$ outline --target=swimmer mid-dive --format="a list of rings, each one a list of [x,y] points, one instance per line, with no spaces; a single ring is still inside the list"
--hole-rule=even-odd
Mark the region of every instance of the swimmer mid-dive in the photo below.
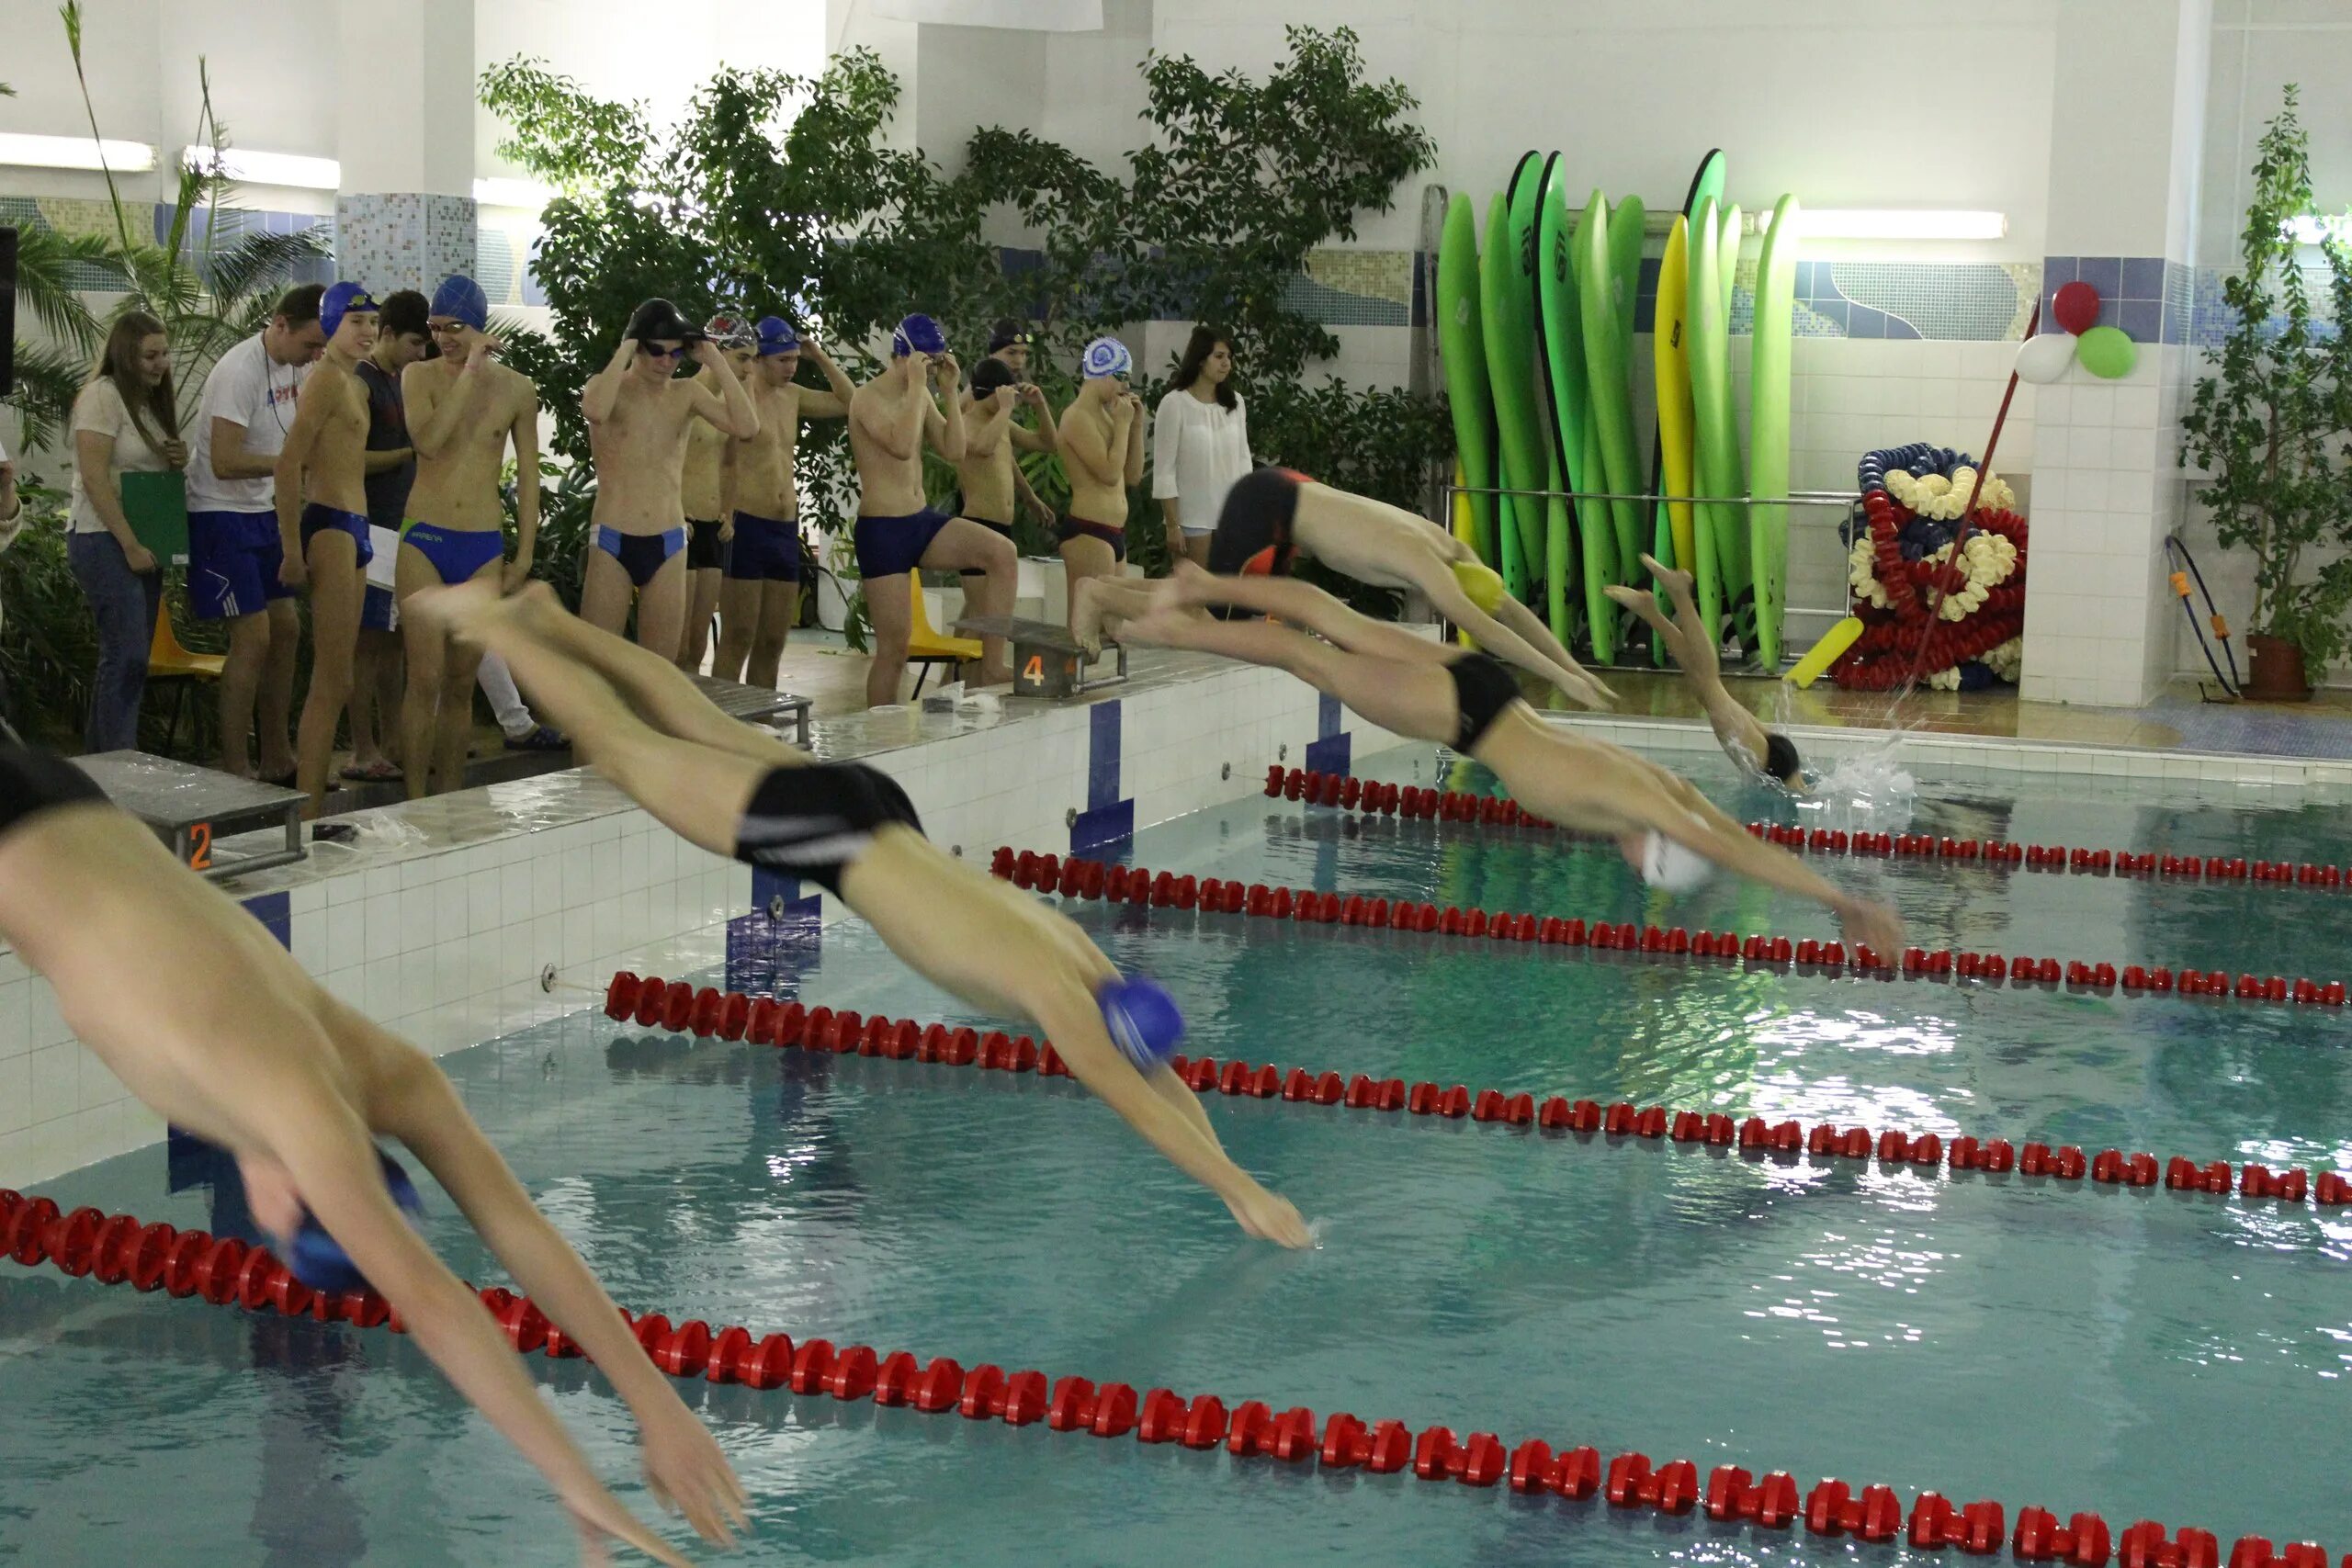
[[[1611,598],[1648,624],[1691,682],[1704,707],[1712,729],[1724,751],[1742,768],[1764,774],[1797,795],[1807,788],[1798,750],[1786,737],[1771,730],[1731,696],[1722,682],[1717,654],[1691,594],[1692,574],[1664,567],[1647,554],[1639,558],[1674,601],[1676,617],[1669,622],[1658,609],[1652,592],[1637,588],[1615,585],[1604,590]]]
[[[153,1111],[236,1156],[254,1216],[298,1268],[322,1230],[396,1310],[417,1346],[546,1478],[579,1528],[582,1562],[605,1563],[609,1537],[676,1568],[686,1564],[610,1494],[526,1373],[493,1318],[401,1215],[372,1136],[402,1142],[445,1188],[515,1282],[591,1359],[636,1416],[649,1485],[714,1543],[745,1524],[744,1492],[719,1448],[648,1359],[608,1295],[560,1233],[539,1213],[433,1060],[324,991],[251,915],[171,855],[146,827],[119,810],[74,766],[50,753],[0,742],[0,937],[50,983],[73,1032]]]
[[[889,948],[922,976],[978,1008],[1037,1022],[1078,1078],[1172,1163],[1216,1193],[1248,1234],[1295,1248],[1310,1245],[1306,1228],[1292,1203],[1268,1191],[1227,1156],[1197,1099],[1162,1061],[1142,1072],[1106,1026],[1106,994],[1124,984],[1117,971],[1077,926],[1036,898],[941,852],[925,838],[912,805],[889,777],[858,762],[819,762],[767,733],[724,716],[673,663],[566,614],[543,582],[503,600],[492,583],[475,582],[426,595],[415,610],[506,659],[521,684],[608,779],[673,831],[710,852],[817,882],[868,921]]]
[[[1147,585],[1106,580],[1089,587],[1110,630],[1124,642],[1192,649],[1289,671],[1375,724],[1413,739],[1446,745],[1485,764],[1499,776],[1523,808],[1568,828],[1611,837],[1647,881],[1676,891],[1696,886],[1715,867],[1822,903],[1837,913],[1849,937],[1886,953],[1901,950],[1902,923],[1892,908],[1838,889],[1784,851],[1753,838],[1685,780],[1621,748],[1547,724],[1521,695],[1516,678],[1488,655],[1435,642],[1360,615],[1309,583],[1272,577],[1217,577],[1179,561],[1171,578]],[[1220,605],[1281,620],[1217,618],[1208,612]]]
[[[1286,574],[1297,555],[1308,555],[1336,570],[1374,586],[1419,591],[1442,615],[1498,659],[1524,670],[1589,708],[1606,707],[1615,694],[1575,660],[1533,612],[1510,596],[1500,577],[1478,560],[1469,546],[1427,521],[1400,508],[1318,483],[1284,468],[1261,468],[1236,482],[1227,493],[1210,545],[1209,570],[1219,575]]]

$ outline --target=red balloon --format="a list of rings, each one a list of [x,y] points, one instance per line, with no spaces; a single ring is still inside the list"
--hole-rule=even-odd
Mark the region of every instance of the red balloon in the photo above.
[[[2096,288],[2087,283],[2077,280],[2064,285],[2056,290],[2052,302],[2052,315],[2059,326],[2068,333],[2078,335],[2097,325],[2100,298]]]

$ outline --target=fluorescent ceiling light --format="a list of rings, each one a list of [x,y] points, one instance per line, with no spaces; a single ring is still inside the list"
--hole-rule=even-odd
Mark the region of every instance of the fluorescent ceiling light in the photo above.
[[[2007,234],[2006,214],[1996,211],[1968,210],[1870,209],[1848,209],[1804,208],[1801,212],[1804,236],[1808,239],[1971,240],[1997,240]],[[1761,226],[1769,228],[1769,214]]]
[[[157,153],[153,146],[137,141],[17,133],[0,133],[0,165],[97,171],[104,167],[121,172],[145,172],[153,169]]]
[[[219,172],[229,179],[248,184],[334,190],[341,184],[340,164],[334,159],[230,148],[219,151]],[[183,166],[200,172],[212,172],[215,161],[214,148],[191,146],[183,149]]]
[[[496,207],[536,209],[543,209],[557,194],[553,187],[537,181],[519,178],[493,177],[474,179],[472,186],[473,197],[478,203]]]

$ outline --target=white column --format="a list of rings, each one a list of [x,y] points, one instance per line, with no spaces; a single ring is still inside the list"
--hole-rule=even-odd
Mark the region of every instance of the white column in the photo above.
[[[367,284],[379,294],[402,288],[429,290],[447,273],[475,271],[476,209],[472,197],[475,108],[474,0],[422,0],[391,7],[367,0],[334,0],[340,60],[368,62],[366,90],[342,94],[337,101],[337,147],[344,193],[337,199],[338,267],[343,276]]]
[[[2056,21],[2042,331],[2056,331],[2048,302],[2059,285],[2081,277],[2101,292],[2100,322],[2120,327],[2139,345],[2136,367],[2120,380],[2101,380],[2075,366],[2060,382],[2038,389],[2030,515],[2032,528],[2022,694],[2031,700],[2137,706],[2157,694],[2173,663],[2174,609],[2163,542],[2181,519],[2186,491],[2176,461],[2185,390],[2198,183],[2211,48],[2211,0],[2059,0]]]

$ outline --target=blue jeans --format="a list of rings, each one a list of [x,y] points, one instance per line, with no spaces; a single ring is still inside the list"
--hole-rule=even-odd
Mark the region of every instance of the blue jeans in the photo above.
[[[111,534],[74,532],[68,538],[68,558],[71,570],[91,605],[96,624],[98,649],[85,736],[85,750],[95,752],[137,749],[141,708],[155,622],[162,605],[163,581],[161,571],[141,575],[130,570],[124,552]]]

